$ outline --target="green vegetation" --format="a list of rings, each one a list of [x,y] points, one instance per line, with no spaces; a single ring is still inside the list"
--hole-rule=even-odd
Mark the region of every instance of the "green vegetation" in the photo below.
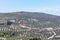
[[[6,31],[0,31],[0,37],[4,37],[8,38],[13,37],[18,35],[18,32]]]
[[[20,40],[21,39],[21,40],[47,40],[47,37],[49,37],[54,34],[51,31],[43,30],[42,32],[41,27],[43,29],[48,27],[57,28],[60,27],[60,17],[59,16],[54,16],[54,15],[44,14],[44,13],[37,13],[37,12],[12,12],[12,13],[2,13],[0,14],[0,37],[4,37],[7,38],[7,40]],[[60,30],[59,30],[58,31],[56,30],[56,32],[57,34],[60,34],[59,32]],[[12,20],[16,22],[12,22]],[[8,24],[10,24],[9,26]],[[5,22],[7,22],[5,23]],[[40,30],[41,30],[41,31]],[[42,34],[42,35],[41,35]],[[42,37],[41,37],[42,36]]]
[[[19,40],[17,39],[21,40],[19,39],[26,40],[45,40],[44,38],[40,38],[33,36],[35,37],[30,36],[32,37],[26,36],[26,37],[21,35],[20,37],[18,33],[19,32],[13,32],[13,33],[12,35],[12,31],[6,31],[8,32],[2,31],[0,31],[0,37],[4,37],[8,39],[6,40]]]
[[[32,39],[28,39],[31,40],[43,40],[40,38],[30,38]]]

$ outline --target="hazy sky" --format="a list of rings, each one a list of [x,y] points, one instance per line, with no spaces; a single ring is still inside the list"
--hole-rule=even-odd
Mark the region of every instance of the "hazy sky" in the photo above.
[[[45,12],[51,14],[60,15],[60,0],[0,0],[0,12],[6,12],[19,11],[26,11],[39,12]]]

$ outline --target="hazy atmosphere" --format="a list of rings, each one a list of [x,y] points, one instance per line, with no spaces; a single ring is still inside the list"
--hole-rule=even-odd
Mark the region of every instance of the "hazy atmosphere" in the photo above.
[[[60,17],[60,0],[0,0],[0,12],[12,12],[19,11],[23,11],[36,12],[44,12],[50,14],[59,15]]]

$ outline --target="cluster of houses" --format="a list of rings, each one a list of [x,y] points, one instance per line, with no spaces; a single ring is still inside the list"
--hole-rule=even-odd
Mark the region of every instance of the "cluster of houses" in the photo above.
[[[10,30],[8,31],[12,30],[9,28],[12,24],[17,23],[16,19],[8,18],[9,19],[4,18],[0,18],[0,31],[1,31],[5,30],[3,31]]]
[[[0,18],[0,25],[11,25],[11,24],[16,22],[16,19],[10,19],[12,18],[7,19],[3,18]]]

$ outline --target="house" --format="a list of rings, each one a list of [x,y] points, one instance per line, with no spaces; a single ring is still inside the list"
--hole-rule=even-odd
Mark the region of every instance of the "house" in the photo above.
[[[5,25],[7,22],[5,19],[0,19],[0,25]]]
[[[0,37],[0,40],[8,40],[6,38]]]

